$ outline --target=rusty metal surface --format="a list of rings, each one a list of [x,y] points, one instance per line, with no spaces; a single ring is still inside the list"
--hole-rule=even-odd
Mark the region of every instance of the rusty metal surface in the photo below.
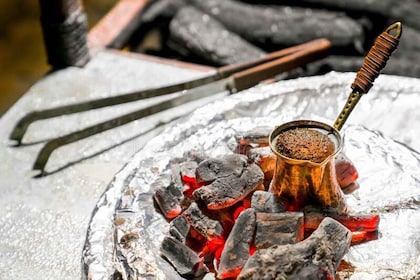
[[[84,272],[95,279],[110,279],[116,268],[125,277],[132,279],[180,279],[170,265],[157,255],[161,241],[168,229],[168,223],[155,210],[152,202],[153,182],[170,171],[168,163],[173,158],[188,157],[189,153],[199,153],[214,156],[230,153],[236,135],[258,126],[273,126],[296,119],[311,119],[332,124],[346,98],[346,94],[355,74],[351,73],[342,74],[331,73],[322,76],[285,81],[270,85],[262,85],[207,105],[175,123],[138,152],[116,176],[99,200],[91,221],[83,255]],[[344,152],[355,164],[359,171],[360,189],[345,198],[351,211],[376,211],[380,212],[379,239],[352,247],[343,259],[350,263],[353,271],[342,272],[342,279],[417,279],[420,275],[419,242],[420,230],[420,175],[418,167],[420,163],[420,137],[417,127],[420,116],[420,80],[393,76],[381,75],[370,92],[359,105],[342,130],[344,137]],[[126,233],[136,233],[139,238],[131,243],[131,247],[123,248],[117,242]],[[126,222],[114,224],[115,219]]]

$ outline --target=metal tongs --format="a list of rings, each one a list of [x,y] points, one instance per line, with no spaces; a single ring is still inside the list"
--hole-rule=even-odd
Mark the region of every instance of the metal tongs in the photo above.
[[[183,91],[183,93],[171,99],[165,100],[153,105],[85,128],[51,140],[46,143],[39,153],[33,166],[33,170],[40,170],[42,174],[49,158],[53,151],[60,147],[136,120],[171,108],[182,104],[228,90],[231,94],[253,86],[264,80],[274,77],[279,74],[293,69],[326,56],[331,44],[327,39],[319,39],[268,54],[261,58],[253,61],[217,68],[215,73],[206,77],[177,84],[104,98],[38,111],[33,111],[21,118],[10,135],[10,139],[16,141],[16,146],[21,145],[23,137],[29,126],[35,121],[111,106]]]

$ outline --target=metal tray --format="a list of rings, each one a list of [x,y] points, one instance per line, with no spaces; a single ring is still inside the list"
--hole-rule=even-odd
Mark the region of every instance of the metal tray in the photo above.
[[[187,158],[196,153],[212,156],[230,153],[234,142],[234,136],[259,126],[273,127],[287,121],[302,119],[311,119],[332,124],[346,99],[354,73],[332,73],[325,75],[278,82],[270,85],[261,85],[240,93],[209,104],[176,122],[137,153],[116,176],[99,200],[90,223],[83,253],[82,263],[86,279],[112,279],[117,269],[125,279],[182,279],[167,262],[158,255],[160,243],[168,229],[168,223],[153,207],[154,182],[170,173],[169,160],[176,158]],[[351,195],[346,196],[348,204],[353,211],[380,211],[379,239],[351,247],[344,259],[351,264],[351,269],[340,273],[341,279],[418,279],[420,275],[420,168],[420,134],[416,128],[420,120],[420,80],[416,79],[383,75],[378,78],[369,94],[363,97],[342,131],[344,138],[344,152],[355,164],[360,174],[359,181],[361,188]],[[125,249],[117,242],[122,235],[131,232],[137,233],[138,238],[130,249]],[[122,224],[115,223],[120,218],[126,221]]]

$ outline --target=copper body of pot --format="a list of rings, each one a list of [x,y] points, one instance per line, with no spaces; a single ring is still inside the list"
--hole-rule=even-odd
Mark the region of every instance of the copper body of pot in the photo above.
[[[347,209],[343,194],[336,178],[336,174],[334,161],[335,157],[342,149],[342,138],[336,129],[324,123],[308,120],[299,120],[286,123],[275,128],[270,135],[269,140],[270,146],[277,158],[274,176],[270,186],[270,191],[279,196],[287,200],[290,205],[289,210],[300,210],[307,205],[319,205],[323,210],[331,212],[345,213]],[[335,147],[334,151],[326,158],[322,162],[318,163],[307,160],[299,160],[287,157],[278,152],[276,148],[277,136],[282,132],[296,128],[306,128],[316,130],[328,136],[329,140],[333,142]]]

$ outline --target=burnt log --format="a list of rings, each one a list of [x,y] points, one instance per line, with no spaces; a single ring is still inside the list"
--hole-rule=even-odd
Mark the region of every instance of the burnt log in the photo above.
[[[251,207],[257,211],[257,212],[274,213],[280,213],[285,211],[287,206],[287,204],[284,200],[270,192],[266,191],[255,191],[252,196],[251,203]]]
[[[178,11],[178,12],[169,24],[170,35],[167,44],[173,50],[178,52],[187,57],[194,56],[203,59],[212,64],[217,65],[225,65],[239,63],[262,57],[266,53],[240,37],[236,34],[229,31],[220,23],[207,14],[198,10],[193,7],[187,6]]]
[[[193,194],[196,199],[205,203],[208,209],[217,210],[231,206],[243,199],[253,191],[259,189],[264,189],[263,183],[264,175],[261,169],[255,164],[251,164],[247,166],[239,177],[235,174],[233,174],[217,179],[210,184],[202,187],[194,191]]]
[[[277,47],[295,45],[315,39],[320,38],[326,38],[331,41],[332,45],[336,47],[345,47],[357,45],[361,45],[365,39],[361,25],[354,20],[341,13],[330,12],[321,10],[291,7],[252,5],[230,0],[210,0],[206,1],[198,0],[189,0],[192,4],[219,21],[230,30],[238,34],[249,41],[262,46],[272,45]]]
[[[302,212],[267,213],[260,212],[256,214],[257,222],[255,236],[255,247],[257,250],[261,249],[265,249],[274,245],[293,244],[303,240],[304,236],[304,217]]]
[[[253,256],[248,259],[238,278],[239,280],[250,279],[325,279],[333,279],[340,261],[349,248],[351,239],[351,232],[339,223],[330,218],[325,218],[316,231],[307,239],[298,243],[291,245],[275,245],[267,249],[258,250]]]
[[[173,238],[169,237],[165,237],[161,245],[160,253],[176,270],[181,276],[186,277],[198,277],[203,275],[208,272],[208,268],[205,265],[202,259],[199,255],[183,243]]]
[[[254,234],[256,226],[256,214],[254,209],[250,208],[243,211],[238,217],[234,226],[227,239],[221,255],[220,262],[217,271],[217,275],[218,279],[223,279],[235,277],[239,274],[249,257],[250,256],[251,244],[254,238]]]
[[[226,155],[222,157],[218,158],[213,158],[205,160],[199,163],[196,170],[196,177],[199,182],[212,182],[218,179],[226,177],[233,175],[237,177],[241,176],[248,163],[247,162],[247,157],[242,155],[232,154],[234,155]]]
[[[391,21],[397,21],[404,20],[404,23],[415,28],[420,29],[420,15],[418,12],[420,9],[420,2],[411,0],[372,0],[368,1],[362,0],[354,0],[350,1],[344,0],[294,0],[293,5],[305,6],[306,5],[315,6],[322,8],[341,10],[352,13],[364,13],[368,12],[373,14],[377,14],[387,18]],[[260,1],[251,1],[255,3]]]
[[[186,219],[186,220],[190,225],[193,228],[208,240],[215,238],[222,238],[223,228],[219,221],[213,220],[203,214],[197,204],[197,203],[193,202],[182,214]]]

